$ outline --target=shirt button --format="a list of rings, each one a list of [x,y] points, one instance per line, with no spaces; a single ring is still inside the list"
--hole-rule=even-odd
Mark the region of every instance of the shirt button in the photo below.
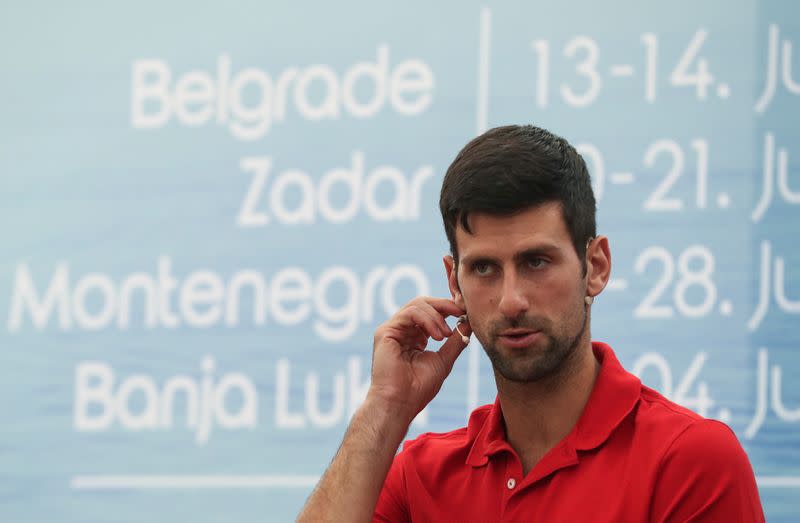
[[[514,478],[510,478],[507,482],[507,488],[511,490],[512,489],[514,489],[516,485],[516,481]]]

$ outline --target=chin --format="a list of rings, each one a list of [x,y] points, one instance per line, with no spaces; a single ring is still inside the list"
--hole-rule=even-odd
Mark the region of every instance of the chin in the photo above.
[[[490,359],[496,372],[497,372],[507,380],[515,382],[534,382],[548,377],[558,372],[563,362],[563,358],[554,363],[551,359],[534,356],[511,358],[505,357],[495,353],[494,357],[490,355]]]

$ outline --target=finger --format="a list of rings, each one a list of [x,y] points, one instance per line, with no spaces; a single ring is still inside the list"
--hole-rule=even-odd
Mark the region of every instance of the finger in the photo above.
[[[419,306],[415,305],[410,307],[405,311],[404,316],[408,316],[405,320],[418,327],[428,336],[440,341],[444,339],[445,335],[441,330],[434,319]]]
[[[441,358],[448,373],[451,371],[454,364],[459,355],[463,352],[464,348],[469,344],[469,340],[465,343],[462,339],[462,335],[454,328],[453,333],[440,348],[437,353]],[[465,321],[458,326],[463,336],[468,337],[473,333],[468,321]]]
[[[388,328],[402,332],[404,338],[415,336],[418,328],[427,334],[429,331],[436,332],[438,328],[432,318],[423,312],[419,303],[410,303],[396,313],[386,324]]]
[[[444,337],[448,337],[452,334],[452,330],[446,322],[444,316],[433,307],[433,306],[426,302],[422,302],[417,305],[421,310],[427,314],[435,321]]]
[[[414,348],[418,350],[424,351],[426,348],[429,340],[428,336],[420,331],[418,335],[414,338],[413,343]]]
[[[457,305],[452,299],[444,298],[437,298],[427,297],[423,300],[445,317],[452,316],[459,317],[467,312]]]

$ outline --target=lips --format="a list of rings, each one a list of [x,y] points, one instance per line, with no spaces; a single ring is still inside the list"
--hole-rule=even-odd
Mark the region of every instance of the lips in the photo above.
[[[541,335],[541,331],[536,331],[528,329],[511,329],[501,332],[498,338],[502,344],[512,348],[523,348],[528,346],[535,342]]]

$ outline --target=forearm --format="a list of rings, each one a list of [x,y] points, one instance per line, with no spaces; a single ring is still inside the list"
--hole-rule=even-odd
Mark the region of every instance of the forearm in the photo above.
[[[397,449],[408,429],[409,422],[407,417],[397,412],[387,403],[369,397],[355,413],[336,456],[308,500],[298,519],[298,523],[309,522],[371,521],[377,500]]]

